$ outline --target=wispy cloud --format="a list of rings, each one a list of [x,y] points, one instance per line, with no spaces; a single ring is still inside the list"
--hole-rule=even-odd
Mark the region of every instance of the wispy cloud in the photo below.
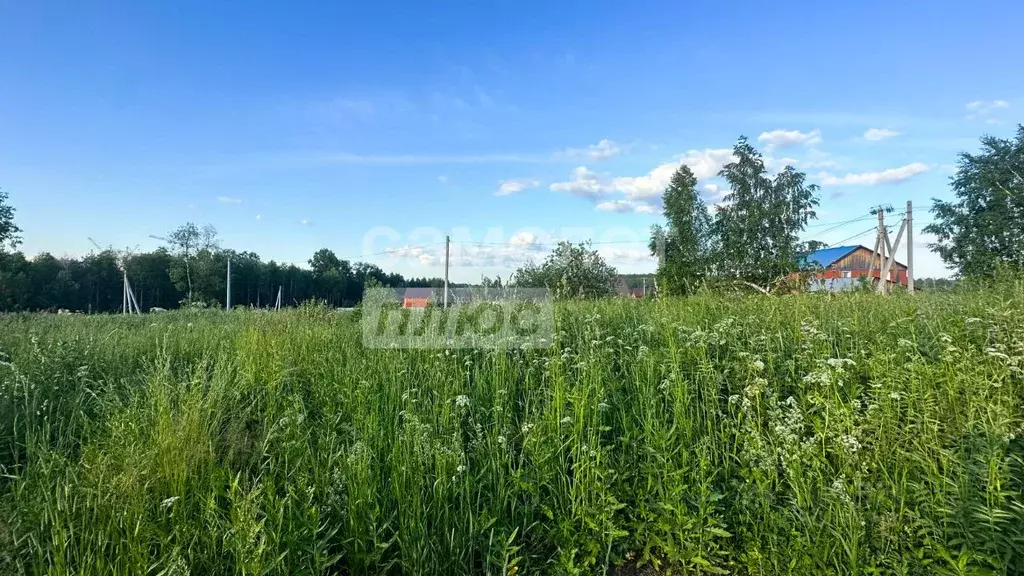
[[[918,162],[899,167],[875,172],[849,173],[844,176],[836,176],[826,172],[821,172],[817,176],[822,185],[829,186],[860,185],[872,186],[877,185],[897,183],[904,181],[929,171],[929,165]]]
[[[312,225],[312,224],[313,223],[306,219],[302,219],[297,222],[297,224],[303,227],[308,227]]]
[[[881,128],[871,128],[866,131],[863,136],[864,139],[870,141],[880,141],[900,135],[900,133],[894,130]]]
[[[995,111],[1010,108],[1009,101],[999,99],[990,101],[976,100],[968,103],[964,106],[968,112],[966,119],[984,119],[986,123],[993,124],[1000,122],[989,117]]]
[[[624,213],[634,211],[636,207],[634,203],[626,200],[610,200],[606,201],[602,201],[596,205],[596,209],[599,211]]]
[[[242,204],[243,200],[242,199],[224,196],[218,196],[217,201],[223,204],[228,204],[235,205]]]
[[[761,133],[757,140],[764,143],[771,148],[782,148],[800,145],[813,145],[821,142],[821,134],[820,130],[816,129],[805,133],[798,130],[775,130]]]
[[[608,159],[618,155],[623,152],[623,147],[611,140],[607,139],[602,139],[596,144],[590,145],[586,148],[568,148],[561,152],[558,156],[571,159],[588,159],[594,161],[599,161]]]
[[[725,197],[729,194],[729,190],[715,183],[709,183],[702,186],[706,193],[705,196],[713,203],[718,203],[723,201]]]
[[[515,194],[531,188],[535,188],[541,185],[541,181],[534,179],[510,179],[500,181],[498,190],[493,194],[496,196],[503,196]]]
[[[259,214],[258,213],[255,217],[256,220],[258,221],[262,220],[262,216]]]

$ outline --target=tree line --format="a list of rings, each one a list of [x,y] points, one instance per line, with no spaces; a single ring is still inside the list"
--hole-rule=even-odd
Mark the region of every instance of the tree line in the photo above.
[[[327,247],[318,251],[308,260],[309,268],[263,260],[256,254],[219,248],[213,227],[200,228],[189,222],[167,236],[168,245],[150,252],[128,253],[110,249],[97,251],[80,258],[56,257],[46,252],[29,259],[16,250],[19,230],[13,223],[13,211],[0,213],[0,242],[12,251],[0,250],[0,311],[36,311],[64,309],[87,312],[113,312],[121,310],[123,293],[122,271],[126,272],[140,308],[222,307],[226,304],[227,260],[231,260],[231,300],[233,305],[264,307],[274,306],[280,289],[284,306],[295,305],[308,300],[318,300],[337,307],[352,306],[359,302],[366,286],[409,287],[440,287],[444,284],[441,278],[406,278],[402,274],[385,271],[371,263],[341,260]],[[6,195],[0,190],[0,210],[5,206]]]

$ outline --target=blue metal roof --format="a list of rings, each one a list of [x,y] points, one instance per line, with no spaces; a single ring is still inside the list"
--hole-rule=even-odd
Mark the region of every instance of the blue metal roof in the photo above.
[[[853,252],[862,247],[859,245],[853,245],[851,246],[845,246],[833,247],[819,250],[809,253],[806,257],[807,262],[825,268]]]

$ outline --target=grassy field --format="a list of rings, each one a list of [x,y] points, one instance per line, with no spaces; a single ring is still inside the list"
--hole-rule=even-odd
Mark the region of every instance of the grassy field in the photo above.
[[[558,333],[552,348],[528,350],[389,350],[361,348],[358,314],[313,308],[277,313],[174,313],[136,317],[5,316],[0,326],[0,573],[71,574],[626,574],[645,564],[672,574],[1018,574],[1024,570],[1024,303],[1017,288],[968,293],[908,296],[699,297],[683,301],[568,303],[557,309]]]

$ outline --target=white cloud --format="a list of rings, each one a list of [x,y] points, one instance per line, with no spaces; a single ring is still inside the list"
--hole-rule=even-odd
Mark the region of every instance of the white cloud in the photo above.
[[[608,159],[618,155],[622,152],[622,147],[610,139],[602,139],[598,143],[582,149],[576,148],[568,148],[560,154],[569,158],[583,158],[595,161],[599,161]]]
[[[999,99],[990,101],[977,100],[967,103],[965,107],[969,113],[966,117],[968,119],[980,119],[988,116],[995,110],[1010,108],[1009,101]],[[998,123],[998,121],[993,122],[988,119],[986,123]]]
[[[541,181],[534,179],[511,179],[500,181],[498,190],[494,194],[497,196],[504,196],[518,193],[524,190],[537,187],[541,185]]]
[[[703,188],[707,193],[705,196],[713,203],[718,203],[724,200],[725,197],[730,191],[717,184],[714,183],[704,184]]]
[[[614,179],[613,186],[615,190],[624,193],[629,200],[641,200],[661,195],[673,175],[680,166],[680,162],[673,162],[659,165],[645,175],[636,177],[618,177]]]
[[[630,248],[602,247],[597,250],[606,261],[616,263],[628,263],[651,262],[656,260],[655,256],[651,255],[649,251],[644,249]]]
[[[629,200],[643,200],[661,196],[675,171],[682,165],[687,165],[698,179],[704,179],[711,178],[717,175],[724,165],[732,161],[732,149],[724,148],[718,149],[690,150],[681,156],[679,160],[662,164],[656,167],[645,175],[636,177],[619,177],[614,179],[612,185],[613,190],[624,193]]]
[[[512,235],[509,241],[510,245],[524,247],[532,247],[537,246],[540,242],[540,238],[534,233],[526,231],[521,231]]]
[[[734,160],[731,148],[707,149],[701,150],[691,150],[684,154],[680,163],[687,165],[698,179],[704,179],[711,178],[717,175],[724,165]]]
[[[628,212],[633,212],[636,208],[633,202],[625,200],[610,200],[601,202],[596,205],[596,209],[599,211],[623,213]]]
[[[389,257],[414,260],[425,266],[429,266],[437,264],[442,261],[441,256],[436,250],[429,250],[423,247],[415,246],[406,246],[402,247],[388,249],[384,250]]]
[[[789,157],[776,158],[766,154],[763,159],[766,168],[771,171],[779,172],[788,166],[796,166],[799,162],[797,159]]]
[[[899,132],[889,129],[870,128],[866,131],[863,136],[864,139],[870,141],[879,141],[900,135]]]
[[[257,214],[255,217],[256,220],[259,221],[263,218],[262,217],[260,214]]]
[[[509,243],[504,245],[464,244],[454,243],[452,247],[451,261],[454,265],[464,267],[500,267],[513,268],[521,265],[529,260],[536,260],[551,250],[552,244],[532,232],[518,232],[511,237]]]
[[[305,219],[302,219],[297,222],[300,226],[307,227],[312,225],[312,224],[309,220]]]
[[[575,168],[572,174],[572,180],[566,182],[554,183],[549,186],[550,190],[556,192],[566,192],[583,198],[594,199],[608,194],[613,191],[613,187],[607,182],[603,182],[597,174],[584,166],[580,166]]]
[[[217,197],[217,201],[223,204],[231,204],[235,205],[243,203],[242,199],[223,196]]]
[[[841,178],[823,171],[817,175],[822,185],[830,186],[851,185],[875,185],[895,183],[901,182],[928,171],[930,166],[920,162],[910,164],[897,168],[892,168],[877,172],[870,172],[855,174],[850,172]]]
[[[574,170],[570,181],[551,184],[549,188],[555,192],[565,192],[594,201],[603,200],[597,204],[597,210],[613,212],[627,212],[632,211],[649,214],[654,213],[660,208],[660,199],[674,172],[682,165],[687,165],[698,179],[705,179],[715,177],[725,164],[733,160],[732,148],[691,150],[682,155],[677,160],[660,164],[644,175],[632,177],[627,176],[614,178],[596,173],[581,165]],[[616,193],[623,194],[623,199],[604,201],[605,198]]]
[[[770,148],[781,148],[799,145],[813,145],[821,142],[821,135],[820,130],[816,129],[806,133],[795,130],[775,130],[768,132],[764,132],[758,137],[758,141],[763,142]]]

